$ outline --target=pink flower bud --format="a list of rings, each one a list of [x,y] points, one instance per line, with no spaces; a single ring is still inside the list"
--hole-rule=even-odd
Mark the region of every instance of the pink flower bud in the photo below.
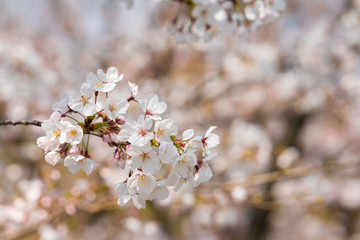
[[[78,145],[75,145],[71,147],[70,152],[71,154],[75,154],[79,152],[80,149]]]

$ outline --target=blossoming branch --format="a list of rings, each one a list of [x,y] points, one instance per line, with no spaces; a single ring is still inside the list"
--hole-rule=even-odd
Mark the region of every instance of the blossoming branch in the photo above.
[[[45,136],[38,138],[37,143],[45,152],[45,161],[52,165],[63,162],[70,172],[74,173],[82,169],[88,175],[100,165],[92,159],[89,153],[89,144],[91,136],[99,137],[110,147],[114,149],[114,158],[118,160],[122,168],[129,167],[129,177],[120,181],[115,187],[118,191],[118,204],[122,206],[132,200],[136,208],[145,208],[145,200],[164,199],[168,196],[168,187],[173,187],[176,192],[186,183],[194,187],[209,180],[212,176],[212,172],[207,162],[215,157],[217,153],[212,153],[212,149],[219,144],[219,136],[213,133],[217,126],[210,127],[204,136],[194,136],[194,129],[189,129],[183,132],[181,137],[177,137],[178,128],[171,119],[162,119],[161,115],[165,112],[168,105],[164,102],[160,102],[158,96],[154,94],[150,94],[144,98],[141,97],[136,84],[129,82],[130,93],[128,98],[122,98],[110,99],[109,94],[123,78],[115,67],[110,67],[106,73],[102,70],[98,70],[97,74],[89,73],[80,90],[80,97],[74,98],[64,94],[59,102],[53,105],[53,112],[49,120],[45,120],[41,125],[45,132]],[[130,103],[136,103],[141,109],[141,113],[136,121],[129,119],[126,115]]]

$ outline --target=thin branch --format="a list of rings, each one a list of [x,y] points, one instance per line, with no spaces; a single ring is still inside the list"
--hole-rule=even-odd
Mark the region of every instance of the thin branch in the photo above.
[[[21,125],[32,125],[36,126],[41,127],[42,122],[41,121],[33,120],[22,120],[18,121],[8,120],[0,120],[0,126],[3,125],[14,125],[12,126]]]

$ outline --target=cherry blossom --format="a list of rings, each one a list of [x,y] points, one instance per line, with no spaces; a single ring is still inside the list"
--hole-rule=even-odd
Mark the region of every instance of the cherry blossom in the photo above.
[[[72,145],[76,145],[80,143],[82,141],[83,137],[83,131],[81,127],[73,125],[71,122],[65,121],[62,120],[60,123],[60,127],[61,133],[59,139],[59,141],[61,144],[66,142],[72,144]]]
[[[107,99],[105,105],[104,104],[104,109],[107,115],[111,120],[115,120],[117,118],[115,117],[121,118],[123,114],[125,114],[128,108],[129,104],[127,100],[123,98],[119,100],[113,103],[112,104],[111,100]]]
[[[74,111],[81,112],[86,116],[90,116],[94,114],[99,110],[100,110],[95,103],[94,99],[94,95],[93,91],[92,86],[89,82],[84,82],[86,83],[83,83],[80,90],[81,96],[81,98],[76,100],[74,99],[69,103],[70,108],[74,110]]]
[[[66,157],[64,161],[64,165],[68,168],[71,173],[74,173],[80,170],[81,169],[83,169],[88,176],[93,170],[97,168],[98,164],[94,161],[93,160],[82,155],[70,155]]]
[[[149,94],[144,100],[140,102],[141,107],[144,112],[146,117],[149,117],[154,120],[161,120],[161,118],[160,114],[164,113],[167,107],[166,103],[164,102],[159,102],[158,97],[156,94]]]
[[[155,153],[149,145],[142,146],[138,146],[134,145],[135,146],[132,146],[128,149],[127,154],[131,157],[128,162],[130,169],[135,170],[139,168],[143,169],[144,172],[153,174],[158,172],[161,167],[161,163],[160,162],[159,157],[156,152]]]
[[[141,116],[140,115],[137,122],[133,121],[129,122],[124,126],[125,130],[123,133],[127,134],[128,131],[130,136],[128,140],[131,144],[141,146],[151,143],[149,142],[154,136],[153,132],[149,132],[152,126],[152,120],[148,118],[145,119]]]

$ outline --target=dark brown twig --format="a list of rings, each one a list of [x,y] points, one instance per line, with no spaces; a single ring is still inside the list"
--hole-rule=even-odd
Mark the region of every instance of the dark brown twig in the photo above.
[[[42,122],[41,121],[33,120],[22,120],[18,121],[8,120],[0,120],[0,126],[3,125],[14,125],[12,126],[21,125],[32,125],[36,126],[41,127]]]

